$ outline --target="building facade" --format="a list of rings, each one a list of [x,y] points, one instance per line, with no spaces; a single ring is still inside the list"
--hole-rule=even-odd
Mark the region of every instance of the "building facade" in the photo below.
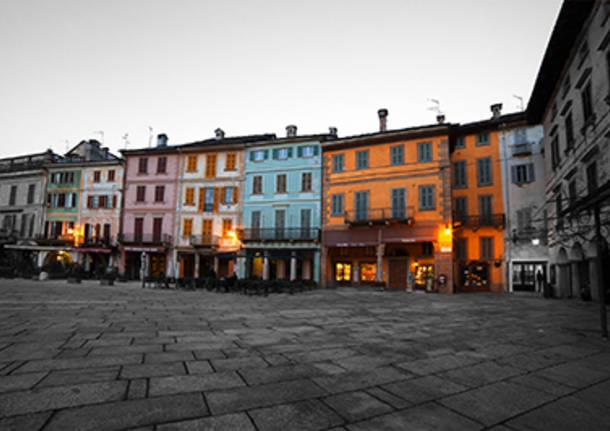
[[[324,143],[323,186],[324,192],[322,210],[323,232],[321,265],[323,285],[333,286],[374,283],[392,288],[452,291],[453,282],[452,259],[452,206],[450,188],[449,155],[449,125],[442,124],[387,131],[386,126],[387,109],[379,111],[380,132],[338,139]]]
[[[215,138],[179,146],[180,162],[176,221],[174,258],[181,277],[199,277],[209,275],[212,271],[219,277],[231,275],[237,271],[241,243],[240,238],[242,219],[242,204],[244,173],[244,147],[247,143],[272,139],[276,135],[258,135],[238,137],[225,137],[222,129],[217,129]]]
[[[145,276],[174,276],[176,272],[173,253],[173,236],[175,228],[175,221],[179,164],[179,157],[177,148],[167,145],[167,135],[158,135],[156,147],[121,151],[125,159],[124,199],[122,213],[122,221],[119,245],[121,256],[118,272],[131,279],[140,278],[142,269]]]
[[[549,275],[553,295],[557,297],[577,297],[598,299],[609,285],[610,275],[610,255],[608,248],[610,233],[610,117],[610,7],[606,1],[564,1],[544,56],[528,106],[528,118],[531,123],[542,123],[544,130],[546,173],[545,195],[548,220],[548,243],[551,263]]]
[[[288,126],[286,138],[246,144],[246,153],[243,194],[243,220],[244,228],[242,236],[245,257],[241,262],[240,276],[245,277],[259,277],[263,279],[293,279],[320,280],[320,251],[321,171],[321,142],[327,135],[296,136],[296,126]]]

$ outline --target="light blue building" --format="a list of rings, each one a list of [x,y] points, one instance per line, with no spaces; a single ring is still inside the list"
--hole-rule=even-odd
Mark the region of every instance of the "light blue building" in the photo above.
[[[330,135],[296,136],[296,126],[287,126],[287,137],[253,144],[246,146],[243,206],[243,228],[242,242],[245,248],[245,259],[242,259],[241,277],[259,277],[265,279],[304,279],[320,281],[321,195],[322,191],[321,166],[322,159],[320,142]]]

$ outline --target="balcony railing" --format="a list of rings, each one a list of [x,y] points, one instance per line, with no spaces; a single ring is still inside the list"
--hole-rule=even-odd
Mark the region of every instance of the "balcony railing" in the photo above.
[[[211,247],[219,244],[219,237],[216,235],[191,235],[186,237],[190,245],[194,247]]]
[[[133,243],[142,244],[146,244],[167,245],[171,244],[172,236],[168,234],[152,234],[148,233],[144,234],[132,233],[123,233],[119,235],[119,242],[126,244]]]
[[[252,228],[243,230],[242,241],[319,241],[320,233],[320,229],[316,228]]]
[[[532,153],[531,146],[531,144],[527,143],[521,143],[514,146],[513,145],[512,154],[514,156],[523,156],[528,155]]]
[[[75,239],[73,234],[54,235],[46,234],[40,234],[36,236],[36,242],[40,245],[60,245],[58,246],[74,244]]]
[[[82,243],[79,244],[80,247],[110,247],[114,244],[111,238],[106,238],[102,237],[102,238],[93,237],[91,238],[84,238]]]
[[[455,225],[469,227],[475,229],[481,227],[493,226],[502,229],[505,227],[505,215],[503,214],[476,215],[472,216],[467,216],[459,214],[454,214],[453,219]]]
[[[384,224],[390,222],[404,222],[409,224],[413,222],[414,207],[410,206],[408,207],[372,209],[354,210],[346,211],[344,216],[346,224],[355,224],[380,223]]]

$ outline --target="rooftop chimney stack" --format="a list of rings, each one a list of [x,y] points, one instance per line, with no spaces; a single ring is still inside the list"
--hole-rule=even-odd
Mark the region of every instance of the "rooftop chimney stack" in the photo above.
[[[295,125],[290,125],[286,126],[286,136],[289,137],[296,137],[297,135],[297,126]]]
[[[495,103],[497,104],[492,104],[490,107],[492,114],[492,118],[499,118],[501,114],[502,107],[502,103]]]
[[[166,134],[162,133],[157,135],[157,147],[167,147],[168,137]]]
[[[215,138],[218,140],[224,139],[225,133],[221,128],[216,128],[214,132],[215,134]]]
[[[329,127],[329,134],[334,137],[336,137],[338,133],[338,129],[335,127]]]
[[[379,122],[379,128],[381,132],[385,132],[387,129],[387,122],[388,110],[383,108],[378,110]]]
[[[445,116],[444,114],[440,114],[436,117],[438,124],[444,124],[445,122]]]

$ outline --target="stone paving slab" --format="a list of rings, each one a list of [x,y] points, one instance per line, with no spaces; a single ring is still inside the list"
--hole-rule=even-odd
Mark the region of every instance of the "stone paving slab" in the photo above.
[[[610,417],[610,344],[598,336],[598,304],[503,295],[411,295],[400,292],[348,288],[310,291],[293,295],[248,296],[199,291],[141,289],[137,283],[118,283],[113,287],[85,281],[77,288],[60,281],[0,280],[0,425],[0,429],[37,430],[97,429],[142,431],[175,430],[322,430],[327,431],[437,429],[486,429],[499,431],[537,429],[602,429]]]

